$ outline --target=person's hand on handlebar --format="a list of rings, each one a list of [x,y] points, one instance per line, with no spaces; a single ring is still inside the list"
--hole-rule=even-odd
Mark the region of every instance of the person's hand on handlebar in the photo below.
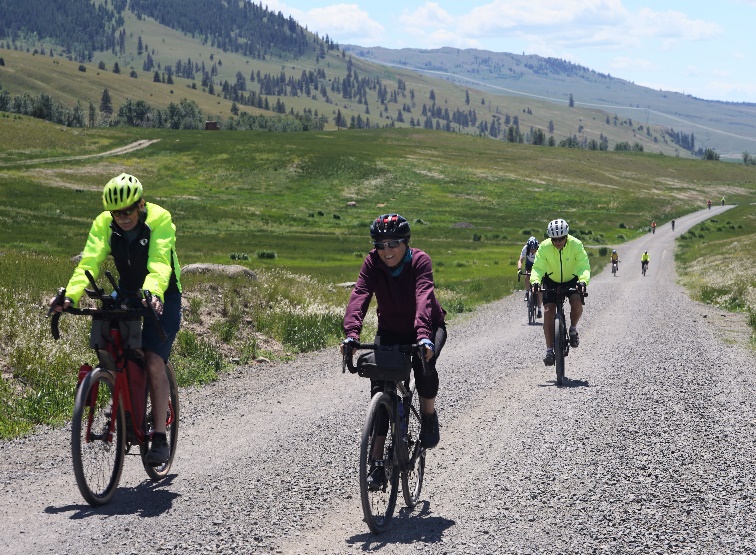
[[[534,294],[538,294],[538,293],[540,289],[540,284],[538,283],[532,283],[530,288],[533,295]]]
[[[347,354],[352,355],[352,352],[355,346],[359,344],[359,342],[356,338],[348,337],[342,341],[339,348],[342,355],[346,355]]]
[[[159,298],[155,295],[151,295],[151,306],[160,317],[163,312],[163,304]],[[142,299],[142,304],[146,307],[150,307],[150,304],[147,299]]]
[[[587,287],[585,283],[583,282],[578,282],[577,284],[577,288],[581,295],[585,296],[587,292]]]
[[[419,343],[425,347],[424,351],[425,357],[426,362],[430,361],[433,356],[434,356],[435,352],[435,346],[432,341],[426,338],[419,340]]]
[[[63,300],[62,305],[58,300],[58,296],[54,296],[56,297],[51,298],[49,302],[49,306],[52,311],[57,312],[61,312],[67,309],[72,306],[73,302],[70,298],[66,297]]]

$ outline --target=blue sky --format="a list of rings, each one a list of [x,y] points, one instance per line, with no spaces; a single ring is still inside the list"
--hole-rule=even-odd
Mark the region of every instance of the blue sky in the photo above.
[[[560,58],[652,88],[681,92],[706,99],[756,103],[756,0],[720,0],[716,2],[665,0],[445,0],[430,1],[396,0],[338,2],[334,0],[272,0],[264,3],[269,9],[290,15],[301,24],[323,36],[327,34],[338,43],[393,48],[437,48],[443,46],[484,49],[499,52],[535,54]]]

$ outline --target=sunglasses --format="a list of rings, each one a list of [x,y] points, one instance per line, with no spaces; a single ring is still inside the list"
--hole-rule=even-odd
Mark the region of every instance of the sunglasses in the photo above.
[[[131,216],[138,208],[138,203],[136,203],[131,206],[123,210],[119,210],[111,211],[111,215],[115,218],[123,218]]]
[[[566,241],[567,237],[568,236],[562,236],[564,237],[552,238],[552,243],[557,242],[562,242]]]
[[[404,242],[404,240],[391,240],[393,241],[381,242],[376,242],[372,243],[377,250],[382,250],[386,248],[390,248],[391,249],[396,248]]]

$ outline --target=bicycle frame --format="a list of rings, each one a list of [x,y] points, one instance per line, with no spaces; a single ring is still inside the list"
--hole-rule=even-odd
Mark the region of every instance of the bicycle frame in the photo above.
[[[581,302],[584,306],[587,293],[576,287],[566,287],[558,283],[555,287],[544,287],[544,292],[549,291],[553,291],[556,297],[556,309],[554,319],[554,345],[555,365],[557,385],[563,385],[565,373],[565,357],[568,356],[570,347],[569,336],[569,329],[566,323],[566,318],[564,310],[564,301],[574,293],[579,293],[581,298]],[[549,273],[544,276],[548,277]]]
[[[151,479],[160,480],[167,475],[173,460],[178,432],[179,400],[175,374],[169,361],[165,365],[169,389],[167,412],[163,415],[155,414],[155,407],[148,411],[148,399],[152,401],[146,364],[141,347],[141,323],[143,315],[148,314],[155,318],[158,336],[166,337],[152,306],[150,293],[146,290],[144,296],[150,308],[130,308],[124,303],[122,295],[109,272],[105,272],[119,297],[108,295],[97,286],[90,272],[85,272],[94,290],[86,290],[87,296],[100,302],[100,308],[66,308],[61,311],[55,311],[56,306],[62,306],[66,291],[62,287],[47,314],[52,314],[51,331],[54,338],[59,339],[58,321],[63,312],[93,317],[90,344],[99,358],[96,369],[87,364],[80,366],[72,424],[72,454],[74,470],[78,487],[86,501],[95,507],[109,502],[116,490],[120,478],[124,457],[133,445],[138,445],[144,468]],[[166,418],[166,438],[169,442],[169,459],[158,466],[154,466],[145,459],[154,429],[147,427],[156,418]]]
[[[385,531],[392,516],[396,501],[399,478],[401,478],[404,499],[408,508],[414,508],[418,501],[422,487],[425,464],[425,451],[420,442],[420,424],[421,420],[419,399],[416,406],[413,401],[416,396],[414,371],[410,368],[408,378],[383,380],[377,375],[364,375],[383,382],[383,389],[372,396],[365,419],[360,449],[360,496],[366,523],[372,532],[376,534]],[[390,347],[372,344],[357,344],[344,349],[343,372],[348,368],[352,374],[360,371],[352,361],[352,350],[368,349],[373,350],[398,350],[406,354],[416,353],[426,371],[424,346],[418,344]],[[385,483],[376,489],[368,485],[368,465],[372,469],[373,463],[384,468]],[[379,431],[384,412],[388,420],[385,438]],[[383,459],[373,458],[376,446],[383,454]]]

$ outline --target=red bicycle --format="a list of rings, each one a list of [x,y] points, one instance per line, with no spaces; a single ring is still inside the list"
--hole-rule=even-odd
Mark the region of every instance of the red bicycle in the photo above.
[[[178,434],[179,414],[178,388],[172,364],[168,362],[165,367],[170,389],[168,409],[166,416],[166,433],[170,454],[167,462],[159,466],[152,466],[145,461],[153,432],[153,419],[163,417],[153,414],[148,376],[146,372],[144,354],[141,348],[141,325],[143,316],[155,318],[159,332],[164,335],[156,313],[151,307],[149,291],[143,292],[150,308],[129,308],[110,273],[105,271],[116,295],[107,294],[97,286],[90,272],[85,272],[94,290],[86,290],[87,295],[98,302],[101,307],[80,309],[70,307],[62,311],[71,314],[92,317],[90,344],[97,354],[98,362],[95,368],[88,364],[80,366],[73,414],[71,443],[74,472],[79,490],[89,505],[98,506],[108,503],[114,495],[121,476],[125,455],[130,454],[131,447],[138,446],[144,468],[151,480],[161,480],[167,476],[175,454]],[[56,340],[60,337],[58,323],[62,312],[53,312],[56,306],[62,306],[65,298],[65,289],[61,288],[47,315],[53,314],[50,331]]]

